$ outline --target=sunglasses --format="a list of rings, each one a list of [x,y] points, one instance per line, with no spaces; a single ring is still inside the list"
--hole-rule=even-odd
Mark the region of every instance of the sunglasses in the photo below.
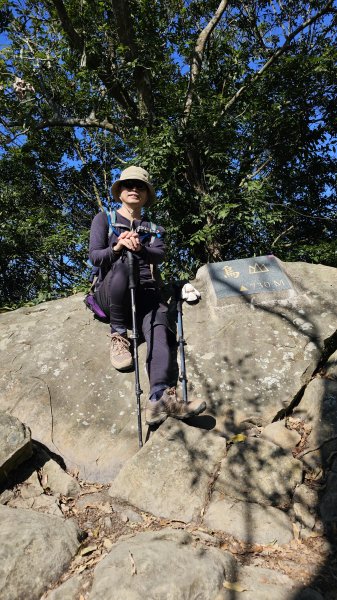
[[[139,190],[143,190],[147,189],[147,185],[143,182],[138,180],[134,180],[130,179],[131,180],[128,180],[121,182],[121,187],[123,187],[127,189],[127,190],[131,190],[135,188]]]

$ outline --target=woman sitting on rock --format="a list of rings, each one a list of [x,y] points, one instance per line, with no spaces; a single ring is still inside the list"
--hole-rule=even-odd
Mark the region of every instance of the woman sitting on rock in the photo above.
[[[133,364],[127,332],[131,317],[131,304],[129,286],[129,274],[127,258],[127,250],[132,252],[138,268],[139,278],[136,291],[137,326],[142,332],[147,345],[146,366],[150,384],[150,393],[146,408],[146,421],[149,426],[162,423],[168,416],[184,419],[202,412],[207,407],[204,401],[195,400],[185,403],[177,396],[176,389],[169,386],[170,360],[170,350],[168,341],[169,331],[167,315],[167,306],[162,302],[157,285],[153,276],[151,265],[157,265],[163,262],[165,253],[164,229],[156,226],[156,235],[150,235],[151,224],[142,218],[142,209],[155,201],[155,193],[147,172],[143,168],[131,166],[122,171],[119,179],[114,182],[112,190],[115,201],[122,204],[116,213],[116,221],[109,236],[109,222],[106,212],[101,212],[94,217],[91,228],[90,237],[89,257],[93,265],[99,268],[99,274],[94,293],[94,299],[110,320],[111,330],[111,344],[110,355],[112,366],[121,371],[129,370]]]

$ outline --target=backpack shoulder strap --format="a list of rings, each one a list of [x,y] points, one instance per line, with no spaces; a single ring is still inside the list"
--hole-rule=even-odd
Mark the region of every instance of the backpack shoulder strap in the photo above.
[[[109,238],[113,231],[113,226],[116,220],[116,215],[114,210],[110,209],[108,209],[104,207],[104,212],[106,213],[108,222],[109,229],[108,236],[109,236]]]
[[[107,216],[109,228],[108,236],[110,237],[112,233],[115,233],[118,237],[119,233],[115,228],[117,227],[128,230],[130,228],[129,227],[123,224],[117,222],[117,212],[116,210],[111,208],[110,209],[104,208],[105,212]]]
[[[158,265],[150,264],[150,268],[152,279],[154,279],[159,288],[161,288],[163,284],[163,283],[160,272],[158,268]],[[158,229],[156,224],[152,222],[149,222],[149,228],[151,232],[153,232],[150,239],[150,244],[152,244],[157,236],[160,237],[160,235],[158,235]]]
[[[150,240],[150,244],[152,244],[156,238],[157,226],[155,223],[151,222],[149,224],[151,232],[153,232],[151,237]]]

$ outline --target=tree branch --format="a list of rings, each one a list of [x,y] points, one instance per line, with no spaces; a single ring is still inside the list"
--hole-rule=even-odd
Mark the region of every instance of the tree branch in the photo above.
[[[129,116],[137,121],[137,115],[136,106],[133,100],[129,95],[127,91],[116,77],[112,78],[112,73],[107,70],[109,69],[105,66],[97,68],[97,74],[100,79],[104,85],[110,97],[114,98],[126,111]],[[90,68],[94,67],[90,64]]]
[[[292,225],[278,235],[274,240],[271,245],[272,248],[274,248],[274,247],[281,237],[282,237],[288,233],[293,229],[294,229],[294,225]]]
[[[258,40],[264,52],[265,53],[269,51],[269,49],[266,44],[262,34],[261,33],[258,27],[257,19],[255,14],[254,13],[254,7],[249,7],[249,4],[248,6],[244,4],[243,5],[243,11],[245,12],[248,19],[249,20]],[[250,8],[252,9],[252,12],[250,12]]]
[[[120,41],[126,48],[126,57],[129,62],[137,61],[139,58],[139,51],[134,42],[136,38],[133,26],[133,22],[131,16],[131,12],[128,0],[111,0],[112,9],[115,17],[118,36]],[[133,74],[136,87],[139,94],[140,102],[140,117],[145,116],[147,114],[151,116],[153,112],[153,101],[151,85],[148,69],[139,64],[135,65]]]
[[[55,117],[50,119],[46,119],[36,125],[35,128],[38,130],[44,129],[50,127],[76,127],[93,128],[106,130],[116,134],[123,138],[123,132],[120,130],[106,119],[101,121],[95,118],[89,117],[83,119],[75,118],[71,118]]]
[[[90,175],[92,179],[92,183],[96,201],[101,211],[105,211],[101,200],[96,182],[91,168],[89,167],[87,162],[81,151],[81,150],[79,145],[77,141],[74,145],[80,159],[83,165],[89,168]]]
[[[90,70],[97,70],[97,74],[105,86],[112,97],[129,113],[134,117],[135,115],[135,106],[133,101],[116,77],[112,78],[112,74],[107,66],[104,62],[103,56],[96,53],[85,53],[85,40],[75,29],[70,19],[65,6],[62,0],[51,0],[55,8],[61,25],[68,38],[71,48],[82,53],[82,59],[86,58],[82,66]],[[129,23],[130,19],[126,21]]]
[[[234,104],[247,88],[257,81],[264,73],[268,69],[278,60],[281,55],[283,55],[288,48],[292,40],[303,30],[329,11],[333,4],[333,0],[329,0],[325,7],[315,15],[305,21],[292,32],[286,39],[284,43],[246,84],[243,85],[232,97],[226,104],[221,112],[221,116]]]
[[[192,61],[190,69],[190,77],[184,108],[183,117],[181,123],[184,128],[188,121],[191,112],[196,81],[200,73],[203,59],[205,46],[211,34],[221,18],[227,7],[229,0],[221,0],[221,1],[214,15],[210,21],[200,34],[194,49]]]
[[[247,181],[251,180],[255,177],[271,162],[272,158],[270,157],[268,157],[254,172],[246,176],[240,181],[239,186],[239,187],[243,187],[243,186]]]
[[[82,52],[84,45],[84,41],[81,35],[78,34],[71,21],[68,14],[65,6],[62,0],[51,0],[54,6],[62,26],[67,36],[72,47]]]

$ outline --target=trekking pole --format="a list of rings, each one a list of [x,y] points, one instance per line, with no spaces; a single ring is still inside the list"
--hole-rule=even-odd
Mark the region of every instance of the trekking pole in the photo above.
[[[136,307],[135,294],[137,282],[135,271],[135,263],[133,254],[131,251],[127,251],[127,257],[129,272],[129,287],[131,294],[132,324],[132,333],[131,337],[133,341],[133,353],[135,373],[135,389],[137,404],[138,437],[139,443],[139,448],[142,448],[143,444],[142,435],[141,409],[140,402],[140,397],[143,392],[140,386],[138,353],[138,335],[136,315]]]
[[[178,340],[179,344],[180,364],[180,374],[179,379],[182,383],[183,399],[184,403],[188,403],[187,390],[187,381],[185,358],[185,351],[184,347],[186,344],[184,337],[182,314],[183,316],[182,306],[182,302],[181,287],[178,282],[175,285],[177,312]]]

